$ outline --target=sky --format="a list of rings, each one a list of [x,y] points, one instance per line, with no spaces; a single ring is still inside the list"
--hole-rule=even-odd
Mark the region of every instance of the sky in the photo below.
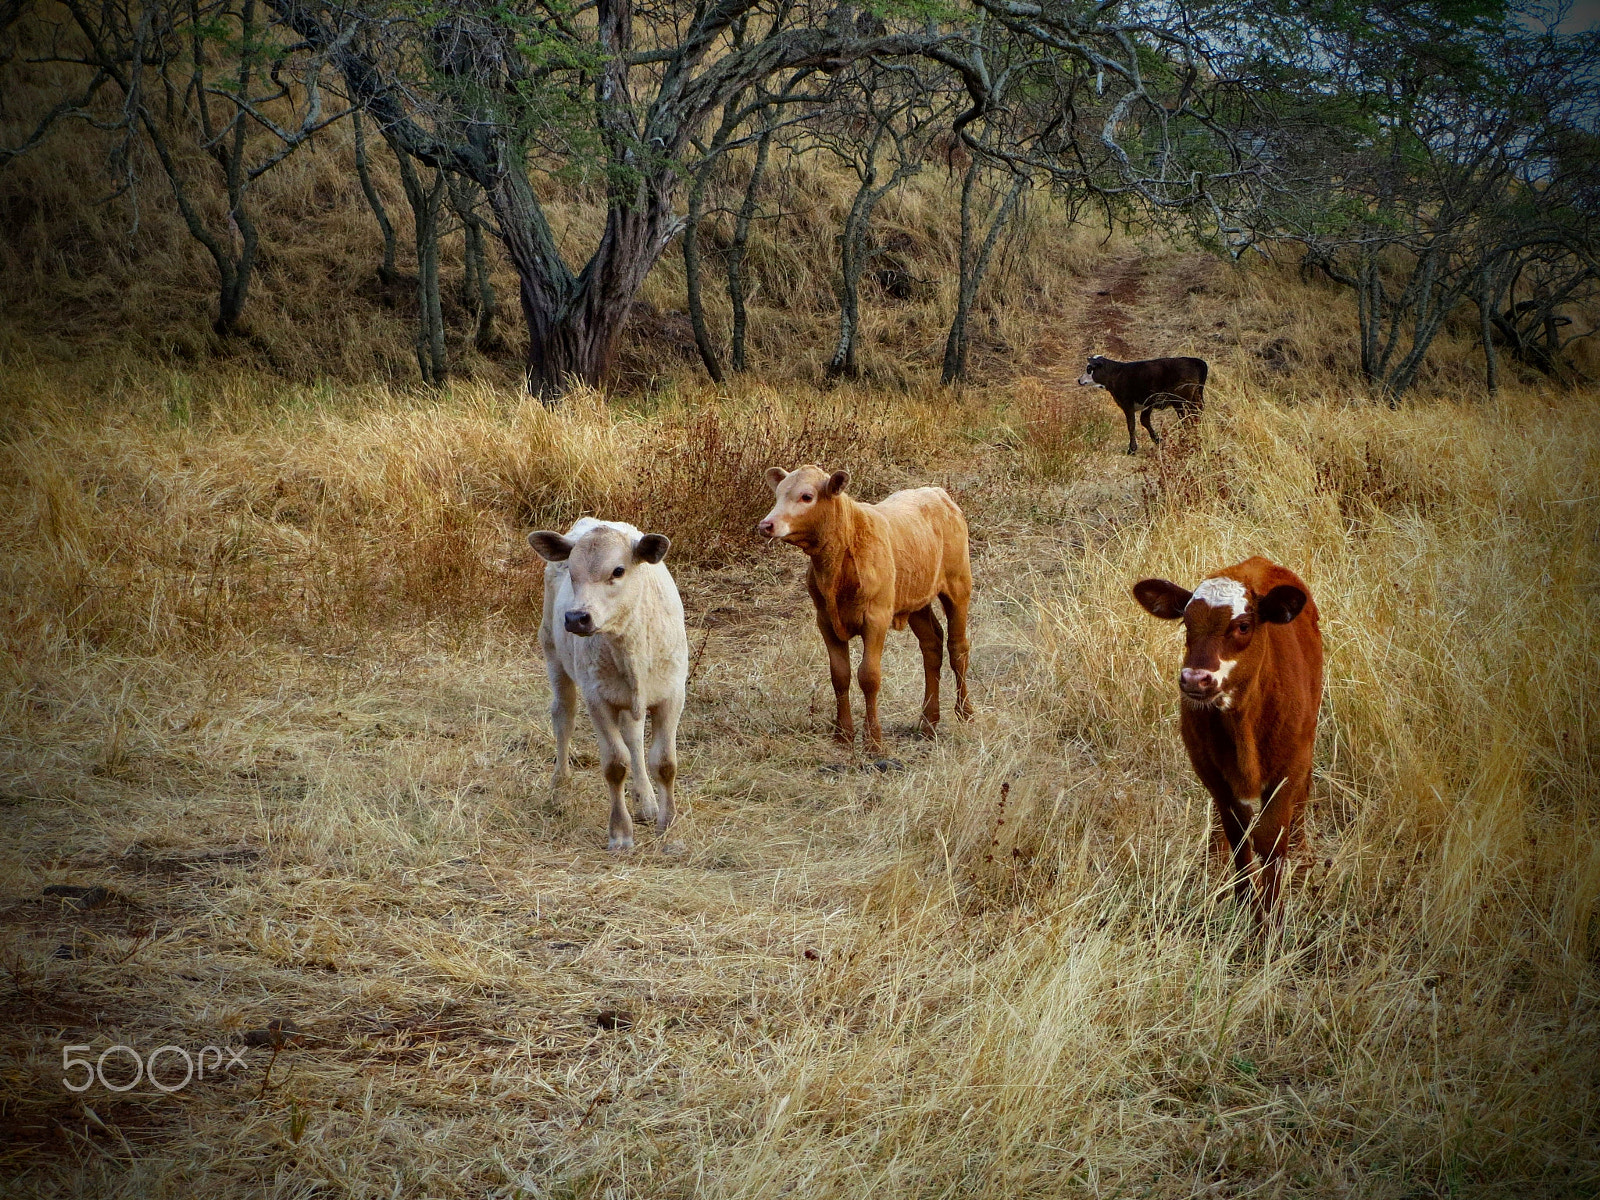
[[[1573,0],[1566,18],[1558,27],[1564,31],[1577,32],[1592,29],[1600,25],[1600,0]]]

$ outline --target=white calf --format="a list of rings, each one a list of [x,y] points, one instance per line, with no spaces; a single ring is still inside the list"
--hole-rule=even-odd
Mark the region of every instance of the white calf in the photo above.
[[[662,562],[671,542],[662,534],[643,534],[630,524],[583,517],[564,536],[548,530],[529,534],[529,544],[546,560],[544,604],[540,635],[553,695],[551,709],[556,745],[555,784],[570,779],[569,749],[577,692],[581,691],[595,729],[611,802],[608,848],[616,852],[633,848],[633,825],[622,790],[631,762],[640,814],[664,832],[673,818],[677,725],[684,706],[688,659],[683,609],[673,578]],[[647,764],[644,748],[644,717],[648,711],[654,730]]]

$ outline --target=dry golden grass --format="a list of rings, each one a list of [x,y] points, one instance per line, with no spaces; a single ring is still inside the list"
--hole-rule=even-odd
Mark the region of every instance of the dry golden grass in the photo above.
[[[1128,461],[1113,416],[1059,395],[1076,353],[1015,385],[951,396],[750,385],[718,396],[685,378],[636,409],[582,395],[556,415],[485,384],[430,399],[375,386],[293,389],[238,375],[122,370],[106,388],[53,364],[13,362],[3,461],[7,666],[2,747],[6,1058],[0,1088],[11,1188],[34,1195],[1277,1195],[1591,1195],[1598,1183],[1600,892],[1594,398],[1430,399],[1393,412],[1351,400],[1317,368],[1276,370],[1240,340],[1218,353],[1204,419]],[[1318,595],[1330,656],[1309,855],[1294,879],[1284,930],[1264,939],[1224,895],[1205,798],[1182,759],[1169,680],[1178,645],[1127,598],[1127,583],[1150,572],[1188,579],[1255,551],[1292,563]],[[534,563],[519,534],[596,509],[670,532],[696,660],[684,737],[683,853],[607,858],[593,761],[567,795],[551,794]],[[975,721],[926,742],[912,736],[920,664],[910,638],[891,639],[886,701],[895,771],[871,770],[826,741],[829,689],[795,554],[741,536],[766,503],[760,468],[808,457],[853,468],[863,496],[930,479],[960,495],[975,529]],[[300,1025],[306,1042],[176,1093],[63,1090],[63,1045],[221,1045],[279,1016]],[[1207,328],[1172,299],[1195,264],[1154,255],[1115,332],[1204,349]],[[1224,275],[1227,319],[1246,326],[1295,292],[1281,277]],[[39,896],[52,883],[108,885],[118,898],[84,913]],[[1062,334],[1090,340],[1108,324],[1089,314]]]
[[[1467,328],[1447,330],[1415,400],[1392,412],[1358,396],[1346,297],[1269,265],[1235,268],[1125,236],[1061,230],[1042,199],[995,271],[974,328],[978,382],[954,395],[931,387],[951,303],[952,181],[930,168],[882,206],[883,226],[927,285],[905,303],[868,293],[864,381],[829,391],[814,386],[829,340],[828,248],[842,204],[840,177],[815,167],[777,171],[785,221],[760,225],[751,251],[756,373],[721,390],[702,384],[679,344],[630,343],[618,395],[577,394],[553,414],[515,393],[517,342],[491,361],[451,345],[469,376],[438,396],[411,391],[409,314],[370,286],[379,246],[338,133],[261,181],[263,239],[274,247],[251,301],[249,343],[209,340],[207,267],[170,215],[151,205],[130,245],[115,207],[92,207],[99,143],[77,136],[0,174],[5,327],[0,333],[0,580],[6,651],[0,709],[0,1172],[7,1194],[50,1196],[893,1196],[1594,1195],[1600,1188],[1600,591],[1600,401],[1520,380],[1487,402]],[[1264,939],[1233,905],[1210,847],[1210,811],[1176,738],[1175,633],[1134,606],[1127,585],[1152,572],[1185,580],[1258,551],[1291,564],[1317,593],[1330,658],[1308,852],[1289,890],[1285,927]],[[670,533],[695,662],[682,741],[682,853],[604,854],[603,788],[591,758],[567,794],[551,794],[536,565],[521,536],[590,511]],[[890,639],[884,704],[895,769],[877,771],[827,740],[831,695],[796,552],[756,544],[766,465],[848,466],[859,496],[935,481],[958,496],[974,529],[974,722],[914,737],[921,661],[908,635]],[[1115,406],[1071,383],[1089,352],[1199,354],[1213,363],[1207,413],[1129,461]],[[276,1017],[299,1025],[303,1042],[175,1092],[63,1089],[62,1047],[235,1045]],[[552,194],[552,218],[573,247],[596,221],[593,206]],[[659,311],[682,307],[676,258],[653,273],[644,297]],[[51,884],[105,885],[111,900],[83,911],[41,893]]]

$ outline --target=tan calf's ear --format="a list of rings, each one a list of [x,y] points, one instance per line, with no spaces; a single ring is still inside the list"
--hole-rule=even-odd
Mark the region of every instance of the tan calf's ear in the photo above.
[[[558,562],[567,560],[574,546],[562,535],[553,531],[536,531],[529,534],[527,539],[531,547],[545,560],[551,562]]]
[[[670,547],[670,539],[665,535],[652,533],[642,536],[634,548],[635,556],[644,563],[660,563]]]
[[[829,496],[836,496],[843,492],[849,481],[849,473],[842,470],[832,473],[825,487],[824,493]]]
[[[783,468],[775,467],[769,467],[765,473],[765,479],[769,487],[776,491],[788,474]]]
[[[1291,623],[1303,609],[1308,597],[1303,590],[1291,584],[1282,584],[1275,587],[1257,602],[1257,611],[1261,618],[1272,623]]]
[[[1162,619],[1171,620],[1180,618],[1191,597],[1191,592],[1168,580],[1156,578],[1150,578],[1137,582],[1131,590],[1135,598],[1150,614]]]

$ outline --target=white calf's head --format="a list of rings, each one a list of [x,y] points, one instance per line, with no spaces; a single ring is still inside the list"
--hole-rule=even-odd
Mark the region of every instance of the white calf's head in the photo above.
[[[595,524],[574,540],[552,531],[538,531],[527,535],[530,546],[548,562],[567,561],[572,588],[572,606],[561,614],[565,631],[583,637],[605,632],[609,623],[631,610],[639,588],[639,565],[661,563],[671,543],[662,534],[645,534],[636,537],[611,525]]]

